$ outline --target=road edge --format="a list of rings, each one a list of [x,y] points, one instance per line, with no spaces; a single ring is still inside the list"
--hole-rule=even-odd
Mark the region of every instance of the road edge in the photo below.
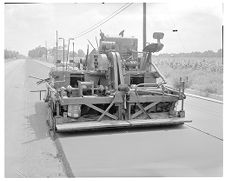
[[[49,126],[48,125],[47,123],[47,128],[49,131],[48,132],[49,137],[51,138],[56,148],[57,152],[57,159],[58,157],[59,161],[61,161],[63,166],[63,170],[65,174],[67,177],[68,178],[73,178],[75,177],[73,173],[70,165],[63,150],[63,148],[59,139],[58,140],[58,136],[57,134],[53,135],[53,132],[49,130]],[[41,64],[41,65],[46,67],[51,68],[50,64],[49,66],[44,63],[40,62],[41,61],[34,60],[34,62]]]
[[[210,98],[197,95],[193,94],[185,93],[186,95],[187,96],[201,99],[212,102],[219,103],[219,104],[223,104],[223,101],[218,101],[220,100]]]
[[[58,155],[57,157],[62,161],[63,165],[64,171],[68,178],[73,178],[75,177],[73,173],[70,165],[63,150],[63,148],[59,140],[57,135],[55,135],[55,139],[53,141],[55,144],[58,151]],[[51,135],[50,136],[51,138]]]

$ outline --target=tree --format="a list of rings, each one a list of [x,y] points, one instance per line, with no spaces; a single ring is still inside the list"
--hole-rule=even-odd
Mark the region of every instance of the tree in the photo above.
[[[44,47],[38,46],[40,47],[36,47],[36,48],[31,50],[28,52],[28,56],[32,58],[37,58],[41,57],[46,54],[47,49]]]
[[[4,58],[7,59],[14,58],[18,59],[19,58],[24,58],[26,57],[20,54],[19,53],[18,51],[10,50],[5,49],[4,52]]]
[[[212,51],[213,50],[209,50],[202,52],[197,52],[197,51],[189,53],[173,53],[167,54],[169,53],[164,53],[157,55],[160,57],[172,57],[170,56],[175,57],[221,57],[222,55],[222,49],[220,49],[216,52]]]
[[[217,52],[217,56],[220,57],[221,57],[223,52],[222,49],[219,49]]]
[[[78,57],[85,57],[85,54],[83,50],[81,49],[79,49],[78,52]]]

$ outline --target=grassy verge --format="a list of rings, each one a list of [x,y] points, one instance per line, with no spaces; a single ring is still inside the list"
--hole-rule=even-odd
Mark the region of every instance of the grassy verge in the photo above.
[[[208,96],[208,94],[214,94],[223,95],[223,69],[222,60],[221,58],[209,57],[208,58],[204,57],[203,58],[199,57],[199,58],[195,57],[191,58],[185,57],[168,57],[170,58],[162,57],[153,57],[153,61],[157,66],[161,72],[166,78],[167,79],[167,83],[174,86],[174,87],[178,87],[179,79],[180,77],[184,78],[188,77],[188,81],[186,85],[186,88],[194,89],[202,92]]]

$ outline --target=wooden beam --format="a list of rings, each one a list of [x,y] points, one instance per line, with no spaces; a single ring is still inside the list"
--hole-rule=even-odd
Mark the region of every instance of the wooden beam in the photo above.
[[[85,105],[103,114],[105,111],[99,108],[92,104],[86,103]],[[105,115],[115,120],[119,119],[115,116],[107,112],[103,115]]]
[[[142,105],[138,102],[137,103],[137,104],[141,111],[150,119],[151,119],[150,115],[145,111]]]
[[[144,108],[145,111],[149,110],[149,109],[159,103],[160,102],[154,102],[150,104],[145,107]],[[142,110],[139,111],[134,114],[133,114],[131,118],[133,119],[140,115],[142,112]]]
[[[115,96],[111,103],[108,107],[102,114],[98,119],[97,121],[100,122],[98,121],[102,121],[101,120],[106,113],[108,113],[108,112],[115,102],[114,103],[115,98]]]

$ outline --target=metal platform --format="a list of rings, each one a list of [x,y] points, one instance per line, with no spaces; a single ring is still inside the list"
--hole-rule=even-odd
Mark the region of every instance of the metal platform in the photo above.
[[[76,131],[95,130],[109,128],[123,128],[142,127],[150,127],[167,126],[178,125],[183,124],[187,122],[191,122],[191,120],[186,120],[183,118],[171,118],[169,119],[134,119],[127,121],[123,120],[103,120],[99,122],[96,121],[80,122],[67,123],[59,124],[56,125],[57,132],[65,132]]]

